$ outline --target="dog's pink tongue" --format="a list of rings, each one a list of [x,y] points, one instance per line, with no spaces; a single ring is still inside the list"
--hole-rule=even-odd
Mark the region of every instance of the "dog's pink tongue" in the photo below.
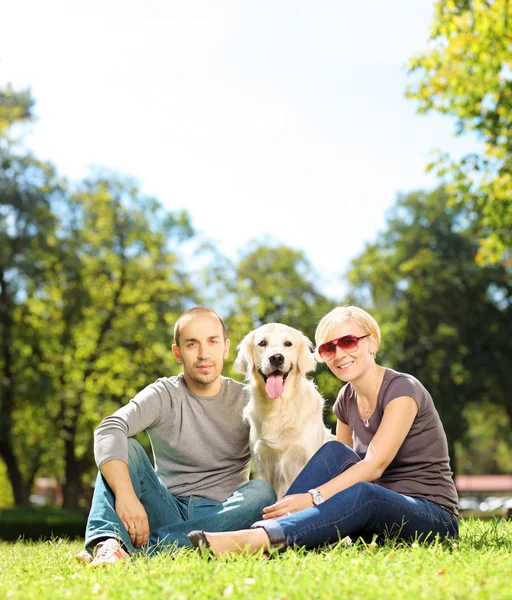
[[[276,373],[268,376],[265,386],[266,392],[269,397],[273,399],[280,397],[284,390],[283,383],[283,373]]]

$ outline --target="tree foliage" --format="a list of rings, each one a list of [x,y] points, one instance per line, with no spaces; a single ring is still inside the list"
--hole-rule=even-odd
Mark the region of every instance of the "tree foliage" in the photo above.
[[[270,322],[280,322],[300,330],[314,343],[314,333],[319,320],[334,307],[333,301],[327,298],[318,288],[316,282],[317,277],[311,264],[303,253],[283,245],[261,241],[249,243],[228,278],[226,289],[230,290],[230,303],[228,309],[227,322],[231,337],[238,343],[250,330]],[[339,389],[339,382],[327,373],[325,367],[320,366],[315,374],[308,374],[316,379],[320,391],[327,400],[325,415],[328,422],[332,422],[333,418],[328,409],[332,404]],[[236,352],[232,352],[232,361]]]
[[[469,403],[464,410],[465,418],[468,424],[468,429],[457,445],[457,456],[458,470],[462,473],[489,474],[512,473],[512,435],[511,420],[508,416],[503,406],[482,402],[484,403]]]
[[[186,213],[168,213],[154,198],[145,198],[131,181],[101,176],[84,182],[60,209],[59,238],[65,259],[47,272],[47,278],[27,303],[30,322],[37,330],[45,325],[53,331],[44,341],[39,369],[50,374],[55,389],[53,417],[63,449],[65,472],[64,504],[70,507],[79,494],[80,478],[92,465],[92,429],[105,414],[134,395],[151,380],[174,370],[170,352],[172,325],[194,293],[176,253],[178,241],[193,234]]]
[[[377,242],[367,245],[363,253],[353,261],[349,277],[353,288],[353,295],[363,305],[376,307],[373,311],[381,322],[383,336],[382,359],[393,368],[413,374],[421,380],[431,392],[448,434],[451,445],[462,437],[467,427],[463,411],[468,403],[481,404],[485,402],[501,405],[512,415],[512,405],[508,391],[512,388],[512,376],[507,360],[512,332],[512,291],[503,266],[499,264],[482,266],[474,262],[478,247],[475,240],[473,223],[468,218],[460,205],[453,205],[445,191],[440,189],[428,194],[420,192],[400,197],[390,215],[386,229]]]
[[[56,219],[50,205],[63,191],[52,166],[20,152],[12,138],[12,128],[18,123],[30,119],[32,101],[26,92],[16,93],[9,87],[0,92],[0,348],[0,455],[5,463],[17,504],[28,504],[29,489],[37,471],[41,454],[36,445],[27,450],[27,460],[21,460],[15,449],[16,411],[23,406],[27,410],[31,409],[32,401],[48,391],[48,381],[33,364],[26,369],[20,366],[27,358],[26,335],[32,336],[30,344],[35,353],[31,361],[37,360],[37,349],[44,332],[26,332],[19,306],[30,290],[44,275],[46,258],[51,251],[51,241],[54,237]],[[29,441],[37,425],[37,419],[33,428],[26,436]]]
[[[332,304],[316,287],[314,269],[303,253],[280,244],[267,244],[257,242],[249,245],[235,268],[234,279],[236,294],[233,300],[233,314],[244,320],[244,329],[255,327],[271,322],[283,322],[302,331],[312,340],[316,324]]]
[[[33,120],[33,115],[32,110],[34,102],[28,90],[17,91],[9,84],[0,90],[0,147],[12,141],[11,137],[13,125]]]
[[[410,60],[409,69],[414,78],[407,95],[419,102],[419,113],[433,111],[457,117],[457,133],[475,132],[483,144],[483,152],[469,154],[458,161],[454,161],[442,153],[430,167],[435,167],[439,175],[445,178],[454,201],[464,205],[468,215],[475,223],[475,232],[481,243],[476,259],[484,262],[509,261],[512,244],[512,3],[507,0],[437,0],[429,50]]]
[[[179,244],[194,234],[187,213],[166,211],[156,199],[144,196],[132,180],[100,173],[72,188],[58,179],[52,166],[20,152],[8,139],[7,129],[1,156],[0,189],[0,456],[4,460],[17,504],[27,504],[32,481],[40,471],[64,480],[64,502],[67,507],[77,506],[83,481],[93,474],[92,431],[101,418],[126,401],[150,381],[178,369],[171,357],[172,326],[177,316],[197,296],[179,257]],[[17,97],[8,90],[9,104],[5,112],[11,124],[26,117],[24,105],[17,110],[10,100]]]

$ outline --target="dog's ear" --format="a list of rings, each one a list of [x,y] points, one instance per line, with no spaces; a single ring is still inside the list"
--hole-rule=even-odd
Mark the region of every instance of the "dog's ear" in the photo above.
[[[316,369],[316,361],[312,349],[313,345],[311,341],[303,334],[301,334],[301,342],[299,354],[298,365],[299,370],[303,375]]]
[[[248,375],[250,374],[254,366],[254,360],[252,350],[253,332],[248,333],[240,343],[237,348],[238,351],[236,359],[233,366],[236,372]]]

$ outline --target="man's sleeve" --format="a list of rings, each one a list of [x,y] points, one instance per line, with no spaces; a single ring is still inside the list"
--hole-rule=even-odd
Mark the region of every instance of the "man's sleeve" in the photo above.
[[[164,404],[165,388],[158,382],[148,386],[134,397],[129,403],[118,410],[112,415],[104,419],[96,429],[94,433],[94,452],[96,464],[99,468],[108,461],[115,460],[121,460],[128,463],[128,438],[157,424],[164,415]]]

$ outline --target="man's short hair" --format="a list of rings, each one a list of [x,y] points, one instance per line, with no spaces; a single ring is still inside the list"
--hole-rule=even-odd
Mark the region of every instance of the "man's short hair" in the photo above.
[[[224,340],[225,342],[227,338],[227,334],[225,324],[222,318],[214,311],[210,309],[203,307],[198,306],[187,310],[180,315],[175,324],[174,331],[174,344],[179,347],[180,335],[180,321],[185,317],[189,316],[193,316],[201,314],[212,314],[218,318],[222,326]]]

